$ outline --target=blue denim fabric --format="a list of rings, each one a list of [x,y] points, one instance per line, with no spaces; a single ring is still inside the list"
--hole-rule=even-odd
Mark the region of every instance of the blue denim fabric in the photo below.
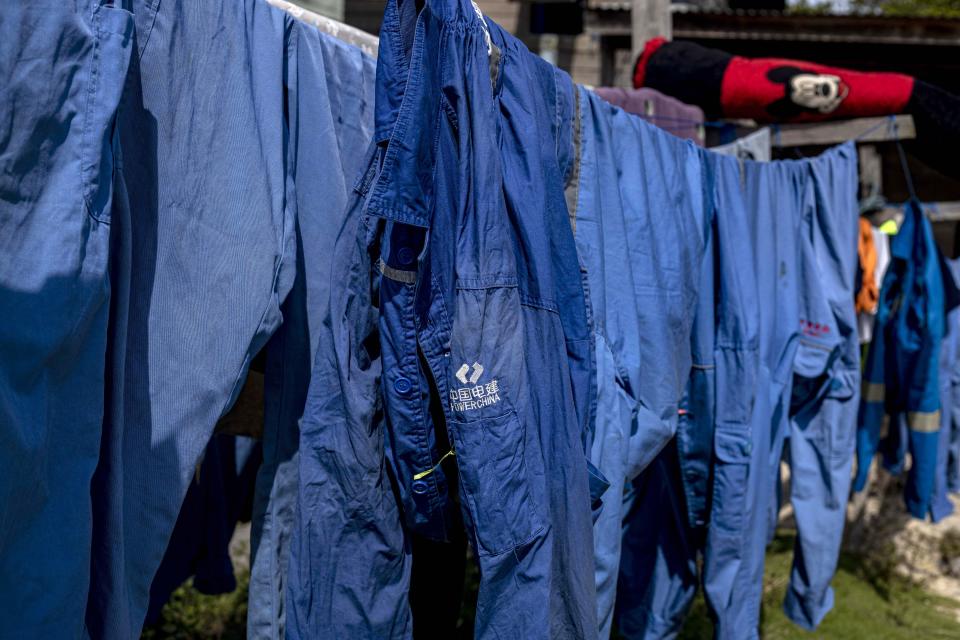
[[[924,519],[930,510],[937,469],[940,421],[940,387],[938,382],[941,344],[945,330],[944,303],[944,285],[932,229],[918,202],[909,202],[905,207],[905,216],[899,232],[891,241],[891,262],[881,288],[875,335],[867,358],[863,399],[857,435],[857,474],[854,486],[858,491],[864,488],[873,457],[877,450],[884,415],[890,415],[891,422],[900,415],[905,421],[908,433],[900,438],[900,449],[909,446],[912,462],[905,491],[907,510],[915,517]]]
[[[601,637],[609,637],[612,622],[620,549],[622,488],[643,470],[672,437],[676,429],[678,404],[691,365],[690,334],[709,219],[710,198],[697,146],[679,139],[609,104],[590,91],[580,87],[579,160],[576,205],[571,213],[578,250],[588,278],[594,326],[597,367],[598,407],[590,461],[611,484],[594,527],[594,549]],[[662,204],[669,203],[670,216],[664,218]]]
[[[117,170],[127,189],[122,200],[115,200],[112,224],[116,240],[111,276],[113,289],[106,411],[100,459],[93,486],[94,515],[92,577],[86,620],[89,635],[99,638],[128,638],[137,636],[146,612],[150,583],[159,565],[196,466],[218,419],[229,409],[243,383],[250,360],[281,322],[280,305],[293,283],[296,250],[293,150],[285,109],[286,32],[292,17],[257,0],[186,3],[133,1],[135,53],[127,78],[118,125],[124,163]]]
[[[366,195],[376,171],[380,154],[371,144],[361,179],[357,182],[335,242],[331,265],[329,304],[321,324],[304,414],[300,426],[298,505],[290,547],[288,580],[286,586],[286,638],[322,638],[331,637],[383,639],[412,637],[412,624],[407,596],[411,568],[410,545],[403,528],[393,479],[386,465],[382,401],[379,389],[382,369],[377,321],[378,279],[375,268],[382,224],[363,213]]]
[[[713,191],[709,218],[711,225],[706,240],[706,255],[700,265],[700,289],[691,341],[693,361],[683,399],[676,443],[663,451],[634,485],[631,509],[625,522],[618,621],[621,632],[628,637],[670,638],[678,633],[700,582],[697,566],[698,554],[705,553],[704,580],[709,604],[719,612],[733,596],[727,575],[721,571],[739,551],[743,513],[749,507],[745,498],[751,435],[750,426],[758,364],[758,315],[753,248],[742,240],[749,237],[748,219],[742,192],[740,165],[736,159],[704,152],[703,159]],[[713,508],[710,532],[712,547],[704,551],[711,504]],[[708,495],[711,490],[725,499],[720,505]]]
[[[117,144],[115,120],[132,47],[133,21],[128,11],[94,1],[70,3],[43,1],[4,5],[0,26],[0,225],[0,502],[0,638],[80,638],[90,576],[91,478],[98,460],[102,418],[110,288],[108,274]]]
[[[590,393],[582,390],[581,354],[592,348],[576,250],[568,222],[560,148],[568,138],[560,114],[572,90],[569,80],[492,23],[486,23],[466,0],[428,1],[413,24],[411,1],[389,3],[381,35],[378,71],[376,140],[388,142],[380,171],[367,199],[367,211],[386,220],[381,270],[381,344],[384,354],[383,393],[388,414],[389,468],[394,471],[407,525],[432,534],[441,530],[446,500],[452,490],[439,464],[445,452],[436,444],[448,437],[457,459],[459,505],[481,570],[475,637],[580,638],[596,635],[589,486],[583,447]],[[426,404],[443,416],[445,435],[421,414]],[[393,282],[409,284],[417,282],[410,292],[393,286]]]
[[[371,57],[310,25],[293,20],[287,36],[288,127],[294,145],[291,172],[296,185],[297,225],[297,273],[292,289],[281,309],[284,322],[266,346],[264,450],[264,462],[258,475],[251,540],[251,570],[248,611],[248,638],[269,639],[284,637],[284,601],[290,538],[295,521],[298,475],[299,420],[303,414],[318,337],[329,306],[330,264],[337,229],[344,215],[352,182],[362,167],[373,129],[375,62]]]

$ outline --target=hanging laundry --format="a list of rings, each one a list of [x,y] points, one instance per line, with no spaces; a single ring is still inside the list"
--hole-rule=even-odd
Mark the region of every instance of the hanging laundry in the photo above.
[[[697,147],[605,102],[588,89],[580,88],[575,133],[578,172],[569,213],[581,261],[587,274],[596,346],[598,401],[591,460],[611,486],[603,498],[603,506],[593,530],[601,636],[610,636],[620,554],[623,487],[645,469],[676,432],[678,403],[691,366],[690,337],[710,219],[712,199]],[[667,202],[671,215],[662,215]]]
[[[703,579],[707,600],[714,612],[721,613],[719,634],[725,633],[728,623],[721,615],[733,595],[723,561],[740,555],[741,521],[748,506],[746,495],[751,438],[750,427],[758,362],[758,306],[753,249],[748,241],[750,230],[741,184],[740,162],[736,159],[706,152],[702,157],[713,186],[713,208],[706,256],[702,263],[692,341],[693,363],[680,407],[680,418],[676,440],[660,453],[656,461],[633,483],[630,510],[626,515],[618,594],[618,628],[625,637],[669,637],[679,632],[700,582],[697,558],[704,557]],[[722,504],[710,503],[714,487],[728,499]],[[708,521],[715,532],[710,549],[705,548]]]
[[[594,90],[596,94],[608,102],[632,114],[646,118],[653,124],[681,138],[689,139],[702,146],[704,142],[704,113],[699,107],[687,104],[650,88],[625,89],[618,87],[599,87]]]
[[[205,451],[203,460],[189,488],[162,561],[152,581],[146,624],[154,624],[160,617],[161,611],[173,592],[188,578],[193,577],[192,586],[200,593],[215,595],[233,592],[237,585],[230,553],[230,544],[237,522],[250,520],[250,507],[257,470],[260,466],[262,449],[260,442],[248,437],[219,434],[212,438]]]
[[[343,221],[337,231],[330,273],[330,300],[319,335],[305,410],[300,426],[299,483],[295,521],[290,548],[286,603],[286,637],[410,638],[412,630],[407,594],[411,563],[390,476],[384,460],[383,416],[378,395],[382,371],[375,305],[375,271],[368,252],[374,250],[379,229],[362,212],[367,193],[376,173],[377,149],[371,143],[362,176],[356,183]],[[327,636],[329,630],[343,632]]]
[[[930,506],[930,513],[932,522],[938,522],[955,512],[953,504],[947,493],[956,492],[956,486],[951,487],[951,458],[955,459],[960,445],[960,433],[954,426],[960,407],[954,405],[953,396],[956,382],[954,372],[960,357],[960,306],[951,308],[947,301],[960,299],[960,285],[956,279],[958,260],[947,260],[940,255],[941,271],[945,293],[944,297],[947,314],[945,318],[944,334],[940,349],[938,369],[939,398],[940,402],[940,426],[934,483]]]
[[[874,244],[873,227],[867,219],[861,217],[859,223],[858,247],[860,282],[855,304],[857,312],[861,314],[875,310],[879,299],[879,289],[875,277],[877,266],[877,250]]]
[[[944,283],[960,270],[938,258],[927,221],[913,202],[893,247],[893,266],[883,278],[885,237],[861,225],[862,271],[885,286],[856,295],[856,154],[852,142],[807,160],[769,162],[771,133],[764,129],[713,154],[667,131],[702,141],[703,112],[648,89],[598,91],[653,122],[608,103],[532,53],[466,0],[388,0],[378,61],[262,0],[162,3],[132,0],[128,11],[96,1],[76,11],[49,6],[12,10],[0,26],[0,73],[13,106],[1,177],[0,306],[15,321],[0,327],[0,496],[9,504],[0,535],[0,613],[17,622],[16,637],[134,638],[186,575],[208,592],[234,587],[226,543],[247,495],[230,495],[243,456],[246,488],[258,455],[251,441],[210,435],[236,401],[254,356],[263,351],[265,364],[263,455],[253,498],[248,636],[259,639],[452,637],[457,631],[468,543],[480,568],[475,638],[608,638],[615,620],[626,638],[676,635],[701,582],[720,638],[758,637],[765,546],[777,522],[780,460],[789,460],[799,534],[784,610],[799,625],[813,630],[830,609],[855,444],[864,470],[877,448],[881,397],[897,421],[883,452],[888,465],[902,465],[908,443],[915,460],[907,496],[912,511],[940,519],[952,508],[946,494],[960,487],[960,312]],[[872,77],[837,76],[859,91],[835,95],[777,63],[789,93],[766,111],[804,119],[858,107]],[[860,386],[855,309],[867,314],[879,308],[859,440],[854,437]],[[707,52],[697,73],[730,70]],[[55,73],[41,82],[26,61],[43,60]],[[653,60],[672,44],[647,53],[641,77],[656,76]]]
[[[771,160],[772,156],[771,149],[771,133],[769,128],[764,127],[730,143],[713,147],[709,150],[719,154],[732,155],[743,160],[750,160],[766,162]]]
[[[942,393],[940,402],[949,404],[950,421],[942,421],[942,428],[950,430],[945,447],[942,437],[938,451],[946,450],[946,458],[943,462],[946,488],[949,493],[960,493],[960,313],[955,309],[948,314],[947,328],[956,351],[952,359],[948,352],[945,359],[941,356],[941,375],[948,376],[950,381],[949,394]],[[953,286],[960,289],[960,257],[948,261]],[[940,410],[947,412],[945,406]]]
[[[618,607],[618,618],[628,637],[659,637],[679,630],[697,588],[697,553],[703,553],[703,584],[716,621],[715,635],[720,638],[757,637],[763,581],[764,551],[776,519],[774,487],[778,483],[781,454],[788,434],[794,505],[800,533],[785,608],[792,620],[807,628],[815,627],[833,604],[829,583],[835,570],[843,528],[846,499],[845,482],[849,482],[859,373],[853,295],[856,260],[856,152],[850,143],[810,160],[763,163],[729,161],[736,166],[718,171],[717,185],[727,185],[716,215],[737,215],[737,190],[742,186],[749,235],[756,262],[746,273],[757,273],[758,306],[749,311],[758,315],[759,360],[753,394],[722,389],[719,367],[714,384],[717,403],[722,393],[738,401],[723,411],[718,403],[711,463],[714,475],[709,527],[704,529],[682,509],[689,493],[689,470],[698,459],[689,457],[682,437],[648,473],[645,501],[625,524],[621,593],[636,594]],[[680,424],[693,435],[706,430],[695,421],[706,410],[691,401],[695,417]],[[744,417],[744,406],[753,406],[745,425],[724,415]],[[700,373],[694,370],[689,389],[693,391]],[[702,341],[706,325],[694,337]]]
[[[834,605],[834,593],[830,584],[837,566],[851,481],[861,374],[855,309],[852,303],[857,259],[857,155],[855,145],[850,141],[809,161],[799,161],[811,174],[803,205],[800,230],[801,270],[799,279],[800,313],[800,337],[793,365],[792,392],[789,407],[789,440],[785,455],[791,470],[791,498],[798,529],[790,580],[783,608],[789,618],[804,629],[814,630]],[[780,488],[779,465],[782,443],[771,459],[774,488]],[[758,598],[762,585],[762,546],[756,547],[760,569],[754,576],[754,591]],[[771,538],[777,515],[771,508],[769,529]]]
[[[17,134],[4,149],[15,161],[4,171],[5,200],[22,202],[12,210],[17,245],[0,258],[0,303],[17,311],[0,332],[0,369],[0,441],[9,460],[0,479],[12,524],[0,531],[2,606],[18,622],[17,637],[138,637],[147,611],[149,592],[197,466],[218,419],[229,409],[243,384],[249,362],[281,322],[281,304],[294,284],[299,246],[308,247],[306,292],[283,308],[294,320],[295,305],[326,299],[328,226],[343,213],[314,209],[345,202],[344,174],[360,165],[353,147],[343,159],[339,148],[370,139],[372,113],[363,125],[364,106],[372,103],[372,64],[368,62],[366,85],[358,74],[363,56],[342,46],[337,52],[301,42],[293,17],[258,0],[200,3],[131,2],[126,10],[96,1],[74,9],[44,4],[5,15],[0,31],[5,53],[2,69]],[[306,379],[289,380],[289,388],[268,391],[270,419],[290,430],[299,416],[296,394]],[[270,538],[260,557],[278,582],[286,554],[282,540]],[[59,72],[40,76],[30,71],[38,59]],[[291,359],[285,375],[310,374]],[[268,430],[268,459],[279,455]],[[297,357],[311,352],[305,338]]]
[[[264,348],[266,354],[264,402],[263,464],[257,478],[251,534],[251,563],[247,636],[252,640],[271,640],[284,637],[286,611],[285,596],[289,579],[290,540],[297,520],[299,421],[304,411],[314,358],[319,348],[319,336],[330,305],[331,269],[334,241],[348,204],[353,180],[365,169],[366,150],[372,138],[375,76],[375,59],[300,20],[288,21],[287,118],[291,139],[300,142],[294,145],[292,162],[297,215],[296,232],[297,275],[281,308],[283,323]],[[321,349],[321,358],[330,352]]]
[[[945,330],[944,307],[944,287],[938,254],[931,227],[917,201],[909,201],[904,209],[905,216],[899,232],[891,241],[891,262],[882,284],[874,338],[868,351],[857,439],[857,473],[854,487],[857,492],[864,488],[872,461],[880,443],[882,422],[888,419],[891,427],[886,448],[897,452],[886,461],[888,466],[902,466],[903,452],[909,447],[912,461],[905,490],[906,509],[915,517],[924,519],[931,508],[931,498],[935,482],[940,423],[940,389],[938,379],[941,344]],[[899,420],[905,425],[906,436],[900,439]]]
[[[111,216],[114,200],[123,198],[123,191],[115,188],[119,149],[115,124],[133,44],[133,19],[126,10],[94,0],[73,3],[47,2],[14,3],[4,7],[0,27],[0,117],[4,123],[0,141],[0,325],[0,502],[3,512],[0,536],[0,608],[6,638],[83,638],[91,568],[91,480],[98,461],[104,405],[105,359],[110,306]]]
[[[877,309],[879,302],[879,288],[890,262],[890,235],[871,225],[871,233],[875,256],[876,256],[872,278],[877,288],[877,303],[871,308],[859,312],[858,319],[858,330],[861,344],[866,344],[872,342]]]
[[[286,14],[256,0],[197,3],[157,3],[138,0],[132,3],[138,55],[133,56],[117,126],[122,155],[123,198],[116,199],[111,221],[115,236],[107,398],[99,466],[94,481],[94,557],[86,624],[91,637],[126,638],[138,636],[147,608],[151,581],[158,568],[194,472],[218,419],[229,409],[243,384],[249,362],[281,322],[279,305],[291,287],[296,268],[295,210],[288,152],[294,147],[286,132],[284,83]]]
[[[348,313],[331,310],[335,358],[317,358],[301,434],[301,524],[294,548],[300,594],[292,590],[288,633],[294,637],[396,638],[412,633],[406,588],[409,574],[407,531],[442,540],[460,511],[481,570],[475,637],[583,638],[593,636],[597,627],[592,567],[590,496],[583,442],[590,423],[591,337],[577,256],[564,201],[564,177],[572,170],[559,125],[574,106],[572,82],[461,0],[428,0],[417,15],[414,2],[388,2],[379,52],[375,138],[381,145],[359,190],[366,195],[362,214],[352,213],[356,232],[346,226],[337,243],[333,277],[347,289],[336,297]],[[376,553],[371,564],[356,563],[357,548]],[[321,482],[327,482],[322,500],[309,500]],[[445,470],[444,461],[455,462],[459,483]]]

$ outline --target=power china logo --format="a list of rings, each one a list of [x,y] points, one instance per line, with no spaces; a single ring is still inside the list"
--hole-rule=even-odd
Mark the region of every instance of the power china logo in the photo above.
[[[464,362],[455,373],[455,377],[463,386],[451,389],[449,393],[452,411],[461,412],[476,410],[499,403],[501,399],[499,394],[500,390],[498,379],[493,379],[481,384],[480,380],[484,373],[484,368],[479,362],[475,362],[471,365]]]

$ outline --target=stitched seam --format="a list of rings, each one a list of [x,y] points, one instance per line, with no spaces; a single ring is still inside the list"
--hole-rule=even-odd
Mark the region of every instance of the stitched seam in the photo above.
[[[530,308],[551,312],[559,316],[559,309],[557,305],[549,301],[536,299],[529,296],[521,292],[519,295],[520,299],[521,305]]]
[[[91,19],[95,24],[95,30],[96,36],[93,49],[92,61],[89,84],[86,94],[84,121],[81,137],[80,170],[84,207],[88,215],[99,222],[98,216],[94,213],[91,201],[91,196],[94,190],[91,182],[88,164],[90,153],[90,134],[94,97],[97,92],[99,81],[99,71],[102,54],[101,49],[101,37],[102,33],[99,6],[96,6],[91,15]]]

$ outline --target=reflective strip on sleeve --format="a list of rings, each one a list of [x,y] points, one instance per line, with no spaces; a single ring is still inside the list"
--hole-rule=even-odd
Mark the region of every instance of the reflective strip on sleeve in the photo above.
[[[939,410],[932,412],[912,412],[908,413],[908,425],[911,430],[919,432],[934,432],[938,431],[941,425],[941,412]]]
[[[415,284],[417,279],[417,272],[396,269],[389,266],[381,258],[378,262],[378,270],[383,276],[395,281],[407,284]]]
[[[884,383],[873,383],[865,380],[862,385],[862,398],[864,402],[873,403],[883,402],[886,394]]]

